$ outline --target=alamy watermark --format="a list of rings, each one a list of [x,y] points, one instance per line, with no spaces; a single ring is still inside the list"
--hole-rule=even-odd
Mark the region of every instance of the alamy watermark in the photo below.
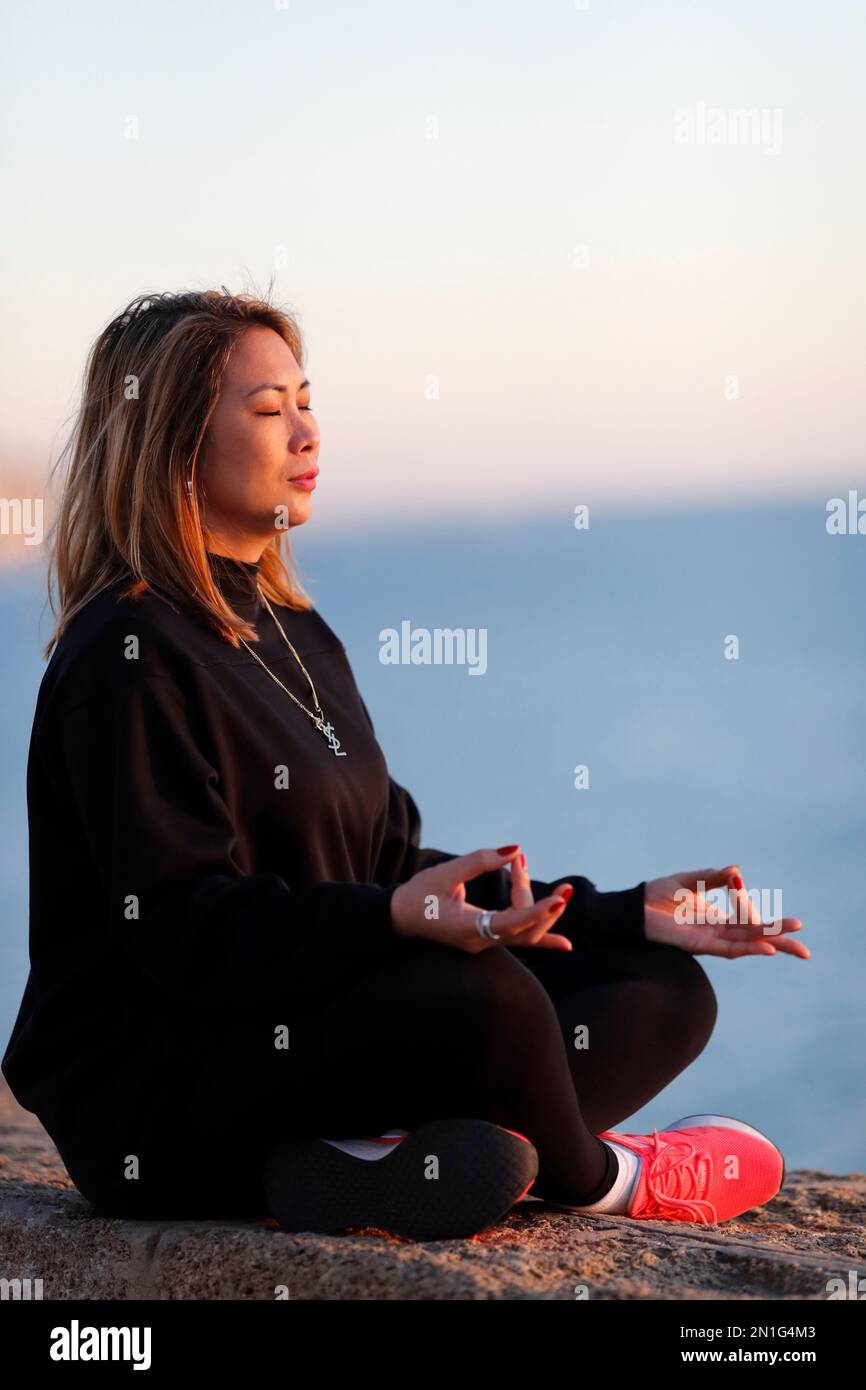
[[[0,1301],[27,1301],[43,1299],[43,1280],[39,1278],[10,1278],[2,1277],[0,1281]]]
[[[49,1356],[52,1361],[130,1361],[134,1371],[150,1369],[151,1363],[151,1328],[147,1326],[81,1326],[78,1319],[72,1319],[69,1326],[59,1325],[52,1329]]]
[[[24,536],[25,545],[37,545],[43,542],[43,525],[44,499],[40,497],[34,498],[5,498],[0,498],[0,535],[9,535]]]
[[[842,498],[830,498],[825,505],[827,514],[825,525],[826,532],[831,535],[866,535],[866,497],[860,498],[856,489],[848,491],[847,501]]]
[[[728,914],[723,907],[706,898],[707,888],[705,881],[699,880],[696,886],[697,894],[702,901],[695,907],[693,892],[687,889],[678,889],[673,896],[677,904],[674,913],[674,920],[680,925],[750,925],[749,903],[760,917],[763,935],[778,935],[781,931],[782,905],[782,889],[748,889],[738,894],[734,911]]]
[[[701,100],[692,107],[676,109],[674,113],[674,139],[676,144],[692,146],[746,146],[761,148],[765,154],[776,155],[781,152],[783,140],[783,108],[724,108],[709,106]]]
[[[379,633],[379,661],[383,664],[444,665],[466,665],[470,676],[485,674],[487,667],[487,628],[481,628],[427,628],[413,627],[410,620],[403,619],[399,631],[395,628],[384,628]]]

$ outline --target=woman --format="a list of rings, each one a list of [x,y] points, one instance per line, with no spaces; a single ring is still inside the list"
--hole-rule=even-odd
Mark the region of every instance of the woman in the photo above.
[[[694,955],[809,954],[791,938],[799,920],[776,922],[769,941],[734,867],[666,877],[611,893],[574,874],[553,885],[531,878],[518,844],[457,855],[419,847],[421,822],[412,796],[391,778],[342,644],[296,581],[282,534],[310,519],[319,445],[297,323],[256,298],[211,292],[141,296],[105,328],[92,349],[51,551],[62,605],[36,707],[28,765],[31,889],[31,973],[2,1069],[20,1103],[41,1117],[80,1192],[106,1213],[148,1216],[274,1216],[287,1229],[345,1230],[368,1224],[419,1237],[470,1235],[495,1221],[529,1190],[566,1210],[692,1221],[725,1220],[775,1195],[784,1177],[781,1152],[757,1129],[720,1115],[691,1116],[644,1137],[611,1129],[668,1085],[704,1048],[717,1015],[714,991]],[[738,924],[698,925],[702,880],[750,909]]]

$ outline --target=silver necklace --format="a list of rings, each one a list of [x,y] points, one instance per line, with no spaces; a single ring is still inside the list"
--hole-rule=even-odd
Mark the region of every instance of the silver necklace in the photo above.
[[[340,752],[340,741],[336,736],[333,726],[330,722],[326,722],[312,679],[301,661],[297,652],[285,633],[269,602],[257,584],[257,592],[263,604],[273,619],[279,631],[309,683],[317,713],[313,713],[290,691],[285,686],[242,637],[237,638],[250,654],[267,673],[310,718],[327,740],[336,757],[347,757],[346,751]]]

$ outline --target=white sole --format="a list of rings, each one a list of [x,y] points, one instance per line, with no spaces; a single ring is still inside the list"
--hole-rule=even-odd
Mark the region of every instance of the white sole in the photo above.
[[[715,1114],[695,1114],[664,1126],[664,1130],[672,1130],[703,1126],[714,1126],[738,1130],[762,1139],[773,1147],[777,1147],[769,1137],[754,1127],[732,1117]]]

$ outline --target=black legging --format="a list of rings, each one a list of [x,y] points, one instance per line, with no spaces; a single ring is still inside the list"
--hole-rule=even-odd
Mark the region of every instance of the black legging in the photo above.
[[[695,958],[677,948],[650,943],[581,949],[568,954],[537,948],[495,948],[473,956],[430,942],[414,941],[296,1030],[291,1082],[300,1113],[316,1117],[317,1133],[331,1137],[378,1134],[392,1125],[409,1129],[434,1116],[464,1115],[487,1119],[528,1136],[539,1153],[539,1171],[532,1194],[591,1200],[612,1181],[607,1151],[595,1135],[619,1125],[671,1082],[703,1050],[715,1023],[717,1004],[709,979]]]
[[[713,988],[697,959],[675,947],[653,943],[580,947],[567,954],[541,948],[496,947],[474,955],[428,940],[397,938],[362,967],[333,957],[304,986],[303,1003],[269,1018],[222,1018],[217,1028],[200,1028],[181,1045],[164,1038],[164,1053],[174,1060],[164,1100],[136,1135],[132,1116],[117,1139],[123,1151],[141,1154],[141,1180],[106,1190],[107,1209],[146,1215],[267,1215],[260,1179],[267,1152],[280,1137],[294,1133],[335,1138],[373,1136],[395,1126],[410,1129],[435,1116],[484,1118],[528,1136],[539,1153],[539,1172],[531,1194],[586,1202],[609,1190],[615,1170],[610,1150],[595,1136],[622,1123],[663,1089],[702,1051],[712,1031],[718,1009]],[[283,1023],[289,1028],[289,1049],[275,1050],[274,1030]],[[575,1029],[588,1028],[588,1047],[574,1048]]]

